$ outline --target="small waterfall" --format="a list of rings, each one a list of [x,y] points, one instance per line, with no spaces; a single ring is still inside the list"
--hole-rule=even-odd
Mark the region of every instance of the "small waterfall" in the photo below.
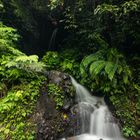
[[[104,101],[104,100],[105,99],[92,96],[91,95],[87,89],[78,83],[77,83],[75,79],[71,77],[72,82],[76,90],[77,96],[77,100],[79,107],[80,113],[81,131],[80,129],[81,135],[77,136],[76,135],[76,140],[124,140],[124,139],[121,134],[119,127],[115,120]]]
[[[54,29],[54,30],[51,37],[49,44],[48,50],[53,50],[54,48],[56,37],[56,33],[57,35],[58,28]]]

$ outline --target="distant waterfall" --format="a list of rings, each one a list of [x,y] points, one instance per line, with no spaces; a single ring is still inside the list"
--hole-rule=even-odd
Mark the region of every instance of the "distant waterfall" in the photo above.
[[[81,126],[81,135],[75,137],[76,140],[124,140],[124,139],[121,134],[119,127],[111,113],[105,103],[103,98],[100,98],[92,96],[91,95],[87,89],[75,81],[75,79],[71,77],[72,82],[76,90],[77,95],[76,99],[77,98],[78,103],[80,112]]]
[[[58,30],[58,28],[54,29],[54,30],[51,37],[49,44],[48,50],[53,50],[54,48],[55,43],[56,39],[56,35]]]

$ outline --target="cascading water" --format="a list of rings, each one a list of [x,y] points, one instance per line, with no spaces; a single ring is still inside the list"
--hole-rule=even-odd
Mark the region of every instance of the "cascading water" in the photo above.
[[[110,112],[106,104],[105,103],[103,98],[100,98],[92,96],[91,95],[87,89],[81,85],[77,83],[75,79],[71,77],[72,82],[76,90],[77,96],[77,100],[79,107],[80,113],[81,131],[80,129],[81,135],[75,137],[76,140],[124,140],[124,139],[121,134],[119,127],[114,118]]]
[[[57,35],[58,28],[54,29],[54,30],[51,37],[49,44],[48,50],[53,50],[54,48],[56,37],[56,33]]]

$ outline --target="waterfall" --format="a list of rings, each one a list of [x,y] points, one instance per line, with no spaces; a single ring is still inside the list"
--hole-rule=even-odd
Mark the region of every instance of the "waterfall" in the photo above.
[[[93,96],[90,93],[86,88],[78,83],[77,83],[75,79],[71,77],[72,83],[74,86],[76,90],[77,95],[76,100],[77,100],[80,112],[81,126],[80,126],[81,128],[80,133],[81,131],[81,135],[75,137],[76,139],[77,140],[124,140],[124,139],[121,134],[119,127],[115,120],[115,119],[109,110],[107,106],[104,101],[104,98],[101,98]]]
[[[54,29],[54,30],[51,37],[49,44],[48,50],[53,50],[54,48],[56,37],[56,33],[57,35],[58,28]]]

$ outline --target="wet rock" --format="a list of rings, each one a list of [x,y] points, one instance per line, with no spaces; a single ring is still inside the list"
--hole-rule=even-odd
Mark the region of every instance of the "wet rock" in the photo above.
[[[70,83],[70,78],[68,74],[65,74],[58,71],[53,70],[49,72],[48,73],[47,75],[49,76],[47,76],[49,80],[49,83],[53,83],[59,86],[63,86],[63,84],[67,84],[67,82]],[[66,81],[67,80],[69,81]]]
[[[64,100],[63,110],[66,112],[68,112],[70,109],[71,105],[71,101],[70,100],[68,101],[69,100]]]
[[[64,137],[69,137],[75,135],[75,132],[78,132],[79,127],[77,124],[78,113],[73,114],[71,111],[71,109],[74,105],[74,100],[75,91],[72,85],[71,80],[68,74],[62,73],[58,71],[51,71],[45,73],[47,77],[47,80],[42,87],[40,92],[40,96],[38,100],[36,110],[32,118],[37,125],[36,132],[36,140],[57,140]],[[54,84],[61,88],[63,91],[64,99],[64,103],[63,107],[58,110],[57,108],[56,110],[56,104],[53,96],[48,95],[48,89],[47,85],[50,84]]]
[[[76,138],[74,137],[70,137],[72,138],[68,138],[67,140],[76,140]]]

